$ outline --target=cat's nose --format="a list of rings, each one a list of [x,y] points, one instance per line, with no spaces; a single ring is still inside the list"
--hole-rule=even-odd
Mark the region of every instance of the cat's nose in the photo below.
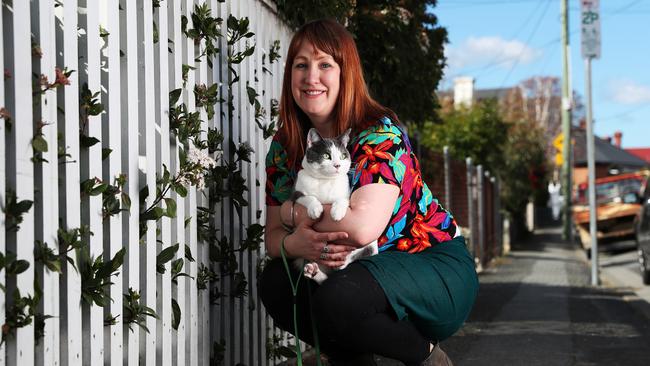
[[[340,168],[341,165],[339,164],[335,164],[333,165],[336,169]]]

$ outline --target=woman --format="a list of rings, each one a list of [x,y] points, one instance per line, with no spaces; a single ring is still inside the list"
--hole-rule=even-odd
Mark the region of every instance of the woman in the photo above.
[[[281,257],[281,245],[287,257],[302,258],[335,268],[343,264],[345,256],[354,249],[378,239],[380,254],[356,261],[343,270],[335,271],[320,286],[311,281],[302,281],[297,293],[299,337],[313,345],[312,314],[317,328],[320,346],[333,365],[374,365],[373,353],[402,361],[407,365],[444,365],[452,364],[437,344],[457,331],[468,316],[476,296],[478,285],[473,259],[468,253],[453,217],[440,206],[422,180],[418,162],[395,114],[372,99],[367,91],[356,46],[350,34],[339,24],[330,20],[319,20],[304,25],[293,37],[287,54],[280,107],[281,127],[274,137],[266,160],[267,177],[266,192],[267,212],[265,242],[268,255],[274,259],[268,263],[259,279],[260,296],[275,324],[286,331],[293,332],[293,294]],[[349,210],[341,222],[331,220],[327,204],[319,221],[308,219],[304,207],[289,200],[297,172],[304,153],[307,130],[313,127],[324,137],[334,137],[351,127],[352,191]]]

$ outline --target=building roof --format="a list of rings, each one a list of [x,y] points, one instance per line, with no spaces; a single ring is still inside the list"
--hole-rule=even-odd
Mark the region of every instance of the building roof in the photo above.
[[[650,148],[626,148],[625,150],[630,153],[644,160],[649,163],[650,163]]]
[[[648,166],[648,162],[633,154],[623,149],[616,146],[605,140],[598,137],[594,136],[595,160],[595,164],[615,165],[624,168],[636,169]],[[574,165],[581,166],[587,166],[586,151],[586,131],[579,128],[574,128],[572,132],[575,140],[574,151]]]
[[[504,99],[512,88],[493,88],[491,89],[478,89],[474,90],[474,99],[477,100],[495,99],[499,100]]]

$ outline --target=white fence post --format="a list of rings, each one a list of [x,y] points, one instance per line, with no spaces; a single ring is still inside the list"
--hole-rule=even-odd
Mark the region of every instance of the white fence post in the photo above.
[[[13,127],[9,135],[14,149],[12,160],[10,155],[8,170],[15,174],[8,176],[8,186],[14,189],[18,201],[27,200],[34,201],[34,187],[33,172],[34,166],[31,160],[33,153],[31,144],[33,136],[32,83],[30,9],[30,3],[22,1],[13,1],[13,68],[14,120]],[[16,276],[15,289],[20,291],[20,297],[34,296],[34,263],[33,259],[34,237],[34,207],[23,214],[23,221],[15,234],[15,242],[7,244],[14,246],[18,260],[27,260],[31,266],[24,272]],[[16,338],[8,346],[8,360],[21,365],[34,365],[34,325],[30,325],[16,329]]]
[[[76,0],[70,0],[63,4],[64,10],[62,22],[64,27],[64,67],[75,72],[70,75],[70,85],[64,87],[64,110],[71,113],[65,113],[64,138],[66,153],[70,155],[69,161],[65,163],[65,203],[60,206],[61,216],[65,218],[64,230],[71,230],[80,228],[81,224],[80,199],[80,158],[79,135],[79,79],[78,46],[78,4]],[[66,308],[62,313],[62,318],[66,323],[65,333],[62,332],[62,339],[66,339],[66,344],[62,346],[62,364],[67,365],[82,365],[82,324],[80,303],[81,299],[81,277],[72,264],[67,263],[63,276],[65,283]]]
[[[125,31],[120,34],[121,40],[120,44],[126,44],[126,73],[124,73],[126,80],[126,88],[123,93],[122,104],[127,106],[126,111],[123,110],[122,127],[122,138],[126,143],[122,156],[123,166],[128,167],[127,180],[128,188],[127,192],[131,200],[131,206],[128,215],[128,221],[125,226],[128,233],[126,242],[127,250],[124,269],[128,277],[128,286],[125,286],[125,293],[130,289],[140,292],[140,264],[139,255],[140,249],[139,224],[140,200],[139,193],[140,189],[139,152],[139,90],[138,75],[139,63],[138,50],[140,46],[138,42],[138,20],[137,5],[135,1],[121,0],[119,5],[123,10],[120,16],[121,24],[126,24]],[[139,365],[140,329],[135,325],[131,325],[132,329],[124,329],[125,341],[127,348],[127,364],[131,366]]]
[[[159,139],[159,145],[157,149],[160,153],[158,168],[159,175],[163,173],[165,167],[170,170],[170,160],[171,142],[169,132],[169,94],[168,37],[168,10],[166,4],[161,4],[160,7],[154,9],[157,14],[155,21],[158,26],[158,42],[156,42],[158,73],[156,80],[156,87],[158,94],[158,101],[156,117],[156,121]],[[164,264],[165,270],[161,277],[158,300],[158,312],[159,318],[157,330],[157,360],[164,366],[172,366],[172,309],[171,300],[172,296],[171,281],[171,266],[169,262]],[[161,244],[156,246],[162,251],[172,246],[171,237],[171,219],[164,215],[160,222],[161,232]],[[169,192],[164,198],[171,198]],[[179,247],[179,251],[183,253],[183,248]]]
[[[5,80],[7,76],[5,72],[5,64],[4,60],[5,54],[5,43],[4,36],[9,34],[8,28],[5,28],[6,23],[4,20],[5,14],[8,13],[4,6],[0,6],[0,31],[3,31],[0,35],[0,71],[4,72],[0,80],[0,110],[4,113],[10,113],[7,107],[5,95]],[[10,116],[3,114],[0,120],[0,140],[4,143],[0,143],[0,197],[2,197],[3,205],[6,200],[6,186],[5,182],[6,176],[6,169],[5,162],[7,153],[5,143],[8,132],[5,126],[9,123],[6,119]],[[0,217],[0,250],[3,254],[7,254],[6,239],[6,221],[4,217]],[[6,298],[5,292],[0,291],[0,304],[3,305],[0,309],[0,323],[5,324]],[[0,366],[6,366],[6,342],[0,345]],[[3,269],[0,273],[0,285],[6,287],[5,271]]]
[[[122,136],[121,119],[126,108],[122,108],[122,85],[123,76],[120,55],[120,41],[121,35],[119,2],[103,2],[101,25],[108,34],[106,38],[105,58],[107,62],[107,77],[106,90],[107,112],[103,121],[108,134],[108,143],[103,145],[111,150],[108,160],[108,175],[103,178],[112,184],[119,175],[123,174],[122,165]],[[113,277],[110,292],[112,300],[107,316],[117,317],[115,324],[110,325],[104,341],[105,349],[109,351],[110,366],[118,366],[123,364],[124,350],[123,344],[124,328],[122,317],[118,315],[123,313],[123,287],[126,267],[124,263],[117,276]],[[128,236],[124,235],[123,228],[123,221],[124,215],[120,213],[109,218],[108,249],[109,257],[113,258],[118,251],[122,249],[124,244],[128,247]],[[127,182],[131,178],[127,174]]]

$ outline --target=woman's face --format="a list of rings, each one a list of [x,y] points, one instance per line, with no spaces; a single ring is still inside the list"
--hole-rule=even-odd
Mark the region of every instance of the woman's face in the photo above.
[[[328,131],[332,116],[339,92],[340,82],[340,68],[331,55],[327,54],[316,48],[310,42],[303,42],[292,64],[291,81],[291,87],[293,98],[302,110],[310,119],[313,125],[321,132]]]

